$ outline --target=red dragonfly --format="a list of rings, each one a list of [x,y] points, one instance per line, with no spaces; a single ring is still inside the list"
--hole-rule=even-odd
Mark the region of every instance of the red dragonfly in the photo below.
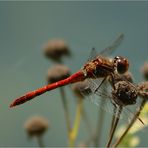
[[[22,104],[42,94],[46,92],[57,88],[69,84],[77,82],[83,81],[88,78],[96,79],[97,78],[103,78],[103,79],[100,84],[96,90],[96,92],[99,88],[101,86],[108,76],[114,76],[112,75],[116,72],[120,74],[124,73],[128,70],[129,64],[127,59],[120,56],[116,56],[115,58],[111,60],[108,58],[106,56],[112,53],[121,43],[124,37],[124,36],[122,33],[111,45],[100,52],[98,56],[93,57],[93,59],[89,60],[80,70],[69,77],[63,80],[50,84],[36,90],[30,92],[14,100],[10,106],[11,107]]]

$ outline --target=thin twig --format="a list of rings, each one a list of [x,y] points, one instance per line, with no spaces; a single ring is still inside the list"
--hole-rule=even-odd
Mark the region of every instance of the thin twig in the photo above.
[[[68,105],[65,93],[64,88],[60,87],[60,91],[63,105],[64,111],[66,122],[68,134],[69,141],[70,139],[71,128],[70,117],[69,112]]]
[[[126,135],[132,126],[135,122],[137,118],[140,114],[140,113],[144,106],[146,102],[146,99],[143,99],[141,103],[140,107],[131,121],[122,135],[118,140],[117,138],[117,140],[113,146],[114,148],[118,146]]]
[[[97,125],[96,132],[94,138],[94,146],[97,147],[100,145],[100,140],[102,132],[103,123],[104,121],[104,116],[105,114],[104,109],[103,111],[100,107],[99,111],[98,116],[99,114]],[[102,100],[100,105],[103,106],[104,106],[104,103],[106,103]]]
[[[114,134],[118,124],[119,118],[120,120],[120,115],[122,110],[122,106],[119,106],[119,110],[118,108],[117,113],[115,117],[114,124],[114,125],[111,131],[109,139],[107,144],[107,148],[111,146],[110,145],[112,141]]]
[[[117,109],[115,105],[113,103],[114,107],[114,111],[112,119],[111,126],[110,130],[109,137],[111,136],[111,132],[113,128],[115,120],[116,114],[116,109]]]
[[[92,135],[93,132],[92,131],[91,125],[86,112],[84,106],[82,106],[82,119],[84,120],[84,124],[85,123],[89,134]]]

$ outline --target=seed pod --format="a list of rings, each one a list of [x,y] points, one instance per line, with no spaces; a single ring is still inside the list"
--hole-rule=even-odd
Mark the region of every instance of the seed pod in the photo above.
[[[58,39],[52,39],[54,40],[49,40],[44,46],[43,48],[45,56],[50,59],[52,59],[52,60],[57,62],[61,61],[63,56],[70,56],[70,50],[67,44],[64,40]]]
[[[52,83],[62,80],[70,76],[70,72],[69,68],[66,67],[66,66],[59,64],[57,65],[56,65],[49,69],[47,75],[47,80],[49,84]]]
[[[89,81],[85,80],[81,82],[79,82],[72,84],[72,89],[77,96],[83,98],[84,98],[84,95],[88,95],[91,94],[91,89],[89,87],[88,82]]]
[[[33,137],[38,136],[36,137],[42,136],[49,127],[49,124],[47,119],[39,116],[34,116],[30,118],[25,122],[25,123],[24,127],[29,137]]]
[[[148,62],[145,62],[142,68],[141,67],[141,71],[143,75],[143,76],[147,81],[148,79]]]
[[[119,105],[131,105],[136,103],[136,101],[138,93],[136,87],[135,88],[132,84],[125,81],[120,81],[115,84],[115,88],[112,92],[112,95],[115,102]]]
[[[148,82],[142,82],[138,84],[137,87],[138,91],[138,95],[148,100]]]

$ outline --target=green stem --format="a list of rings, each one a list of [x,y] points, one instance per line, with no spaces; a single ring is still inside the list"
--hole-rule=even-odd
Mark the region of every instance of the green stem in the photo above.
[[[83,99],[82,98],[78,98],[78,100],[76,112],[74,124],[72,130],[70,134],[70,144],[69,142],[70,147],[74,147],[75,145],[75,141],[78,134],[78,132],[80,124],[82,112]]]

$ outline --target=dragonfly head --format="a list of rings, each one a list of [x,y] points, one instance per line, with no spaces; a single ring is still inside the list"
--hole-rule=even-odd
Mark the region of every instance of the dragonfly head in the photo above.
[[[123,57],[119,56],[116,56],[114,59],[114,63],[117,71],[119,74],[123,74],[127,71],[129,67],[129,63],[127,59]]]

